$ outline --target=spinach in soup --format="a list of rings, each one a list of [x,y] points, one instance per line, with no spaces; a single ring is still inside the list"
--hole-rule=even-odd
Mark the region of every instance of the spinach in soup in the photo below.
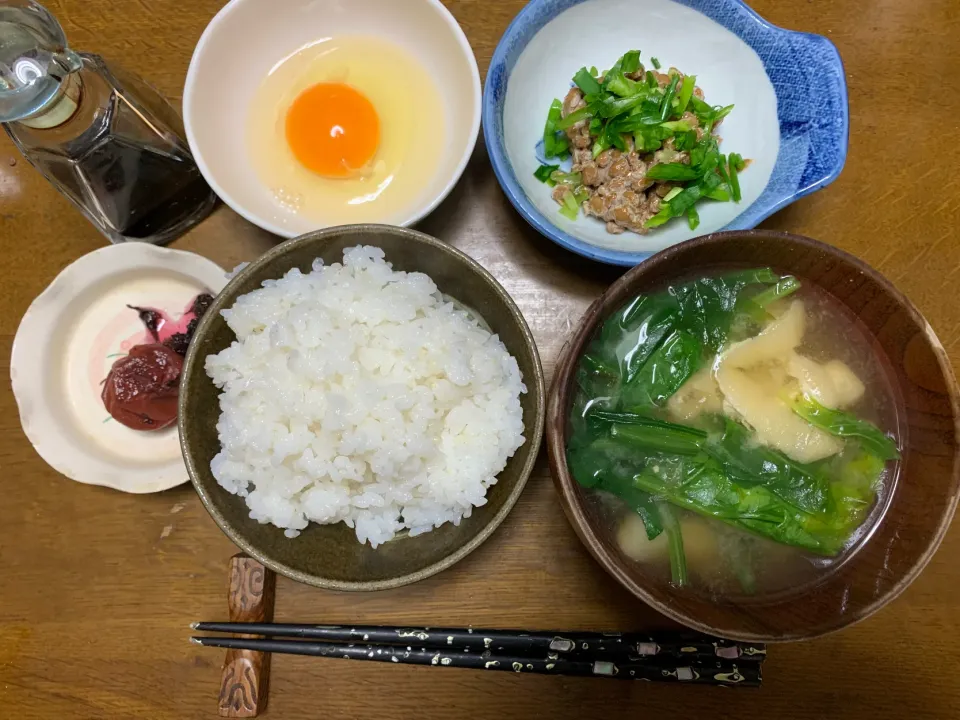
[[[799,280],[762,268],[727,272],[675,284],[659,292],[637,296],[607,319],[579,362],[567,450],[570,471],[581,486],[617,496],[629,517],[617,516],[611,521],[623,524],[618,535],[636,546],[635,518],[641,519],[647,541],[657,541],[669,562],[673,584],[688,584],[685,536],[703,536],[701,517],[723,524],[714,537],[718,549],[734,547],[739,557],[727,558],[742,590],[753,592],[755,571],[731,528],[817,558],[835,558],[846,550],[871,512],[889,465],[899,460],[898,441],[869,418],[871,394],[883,394],[873,374],[840,359],[837,343],[851,345],[835,318],[824,318],[824,297],[802,292]]]

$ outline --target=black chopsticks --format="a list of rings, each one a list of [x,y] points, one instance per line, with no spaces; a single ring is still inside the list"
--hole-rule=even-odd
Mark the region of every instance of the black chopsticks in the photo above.
[[[287,640],[201,636],[190,640],[205,646],[367,661],[561,675],[607,677],[701,684],[759,686],[761,682],[761,664],[767,654],[763,644],[737,642],[695,634],[653,635],[634,633],[550,632],[448,628],[423,628],[380,626],[339,626],[294,624],[202,622],[191,625],[194,630],[268,636]]]

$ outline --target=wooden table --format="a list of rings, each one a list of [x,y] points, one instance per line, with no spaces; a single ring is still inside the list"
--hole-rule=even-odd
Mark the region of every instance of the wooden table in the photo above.
[[[151,496],[134,496],[69,482],[44,464],[21,433],[15,399],[6,390],[0,398],[0,715],[12,718],[188,718],[214,716],[222,653],[188,645],[188,622],[225,616],[226,566],[235,549],[209,518],[189,485]],[[769,718],[948,718],[960,714],[960,532],[952,530],[924,574],[897,601],[854,628],[813,642],[773,647],[760,692],[661,686],[275,657],[268,717],[281,718],[616,718],[737,715],[762,712]],[[836,184],[779,212],[763,226],[811,235],[853,252],[884,273],[916,302],[939,334],[956,366],[960,359],[960,303],[953,288],[960,279],[960,209],[958,119],[960,113],[960,46],[955,4],[949,0],[756,0],[753,7],[775,24],[826,35],[839,46],[848,74],[852,130],[848,164]],[[641,627],[651,612],[627,594],[586,554],[561,513],[543,457],[516,509],[489,542],[451,570],[408,588],[367,595],[329,593],[278,579],[277,618],[291,620],[610,629]],[[515,298],[533,329],[549,379],[570,323],[617,273],[568,254],[533,232],[513,210],[498,186],[481,143],[454,194],[420,227],[468,252],[492,272]],[[103,245],[105,240],[2,139],[0,143],[0,215],[5,271],[0,303],[0,356],[6,365],[18,321],[33,298],[72,260]],[[75,48],[99,51],[147,77],[170,97],[179,97],[193,45],[221,2],[157,0],[47,0]],[[276,240],[224,208],[175,244],[230,267],[266,251]],[[484,73],[498,39],[523,0],[451,0],[448,5],[463,25]]]

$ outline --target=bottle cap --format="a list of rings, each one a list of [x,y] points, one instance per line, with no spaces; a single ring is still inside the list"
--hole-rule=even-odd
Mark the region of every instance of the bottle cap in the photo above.
[[[66,46],[66,37],[57,20],[44,8],[32,0],[0,0],[0,122],[22,121],[36,127],[48,127],[62,122],[73,113],[79,94],[79,81],[72,74],[82,66],[82,59]]]

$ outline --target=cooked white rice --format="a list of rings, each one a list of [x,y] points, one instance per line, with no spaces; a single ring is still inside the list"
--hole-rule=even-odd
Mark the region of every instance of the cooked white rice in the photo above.
[[[423,273],[394,272],[379,248],[360,246],[345,250],[343,263],[326,266],[318,259],[308,275],[295,270],[240,298],[222,315],[238,338],[228,349],[206,358],[206,372],[221,390],[218,431],[223,450],[211,461],[211,470],[222,488],[244,497],[252,518],[284,528],[293,538],[312,521],[323,524],[342,522],[355,529],[358,540],[377,547],[405,528],[414,536],[449,522],[456,524],[486,502],[486,491],[524,440],[520,393],[526,392],[517,363],[498,338],[480,325],[470,314],[442,297],[433,281]]]

